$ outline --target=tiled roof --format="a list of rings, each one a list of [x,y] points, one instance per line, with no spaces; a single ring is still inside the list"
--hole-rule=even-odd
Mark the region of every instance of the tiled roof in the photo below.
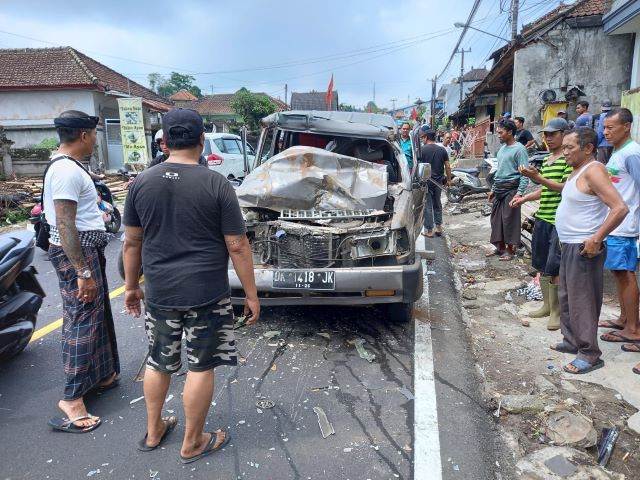
[[[327,109],[327,104],[325,100],[326,92],[317,92],[299,93],[293,92],[291,95],[291,110],[318,110],[322,111]],[[332,94],[331,107],[332,110],[338,110],[338,92],[334,90]]]
[[[171,102],[145,87],[135,82],[76,50],[70,47],[59,47],[55,48],[19,49],[0,49],[0,90],[38,90],[61,89],[85,89],[101,91],[112,90],[137,96],[147,100],[149,105],[156,109],[167,110],[172,107]]]
[[[182,89],[170,96],[169,97],[170,100],[175,101],[190,101],[197,100],[197,97],[190,92],[184,89]]]
[[[217,115],[228,114],[232,115],[236,112],[231,108],[230,104],[235,94],[215,94],[213,95],[208,95],[192,102],[189,106],[197,111],[202,115]],[[284,102],[269,96],[264,93],[257,93],[257,95],[267,96],[276,106],[278,111],[287,110],[287,106]]]
[[[463,81],[467,82],[476,81],[481,81],[486,77],[489,72],[487,69],[483,68],[481,69],[472,69],[468,72],[463,75]]]
[[[579,0],[574,3],[569,5],[562,4],[531,23],[523,26],[522,33],[524,35],[549,22],[561,17],[570,18],[574,18],[590,16],[604,15],[609,9],[611,5],[611,0]]]

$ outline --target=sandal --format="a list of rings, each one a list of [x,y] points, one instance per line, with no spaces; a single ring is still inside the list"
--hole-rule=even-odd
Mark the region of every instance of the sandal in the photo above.
[[[90,414],[70,419],[62,417],[52,417],[47,423],[54,429],[69,433],[87,433],[93,431],[101,425],[101,419]],[[94,419],[97,418],[96,423],[85,427],[74,425],[77,421]]]
[[[230,441],[230,435],[227,431],[220,430],[217,432],[211,432],[211,438],[209,442],[201,453],[195,456],[191,457],[184,457],[180,454],[180,459],[183,464],[188,464],[196,461],[221,449]],[[224,433],[224,440],[216,447],[214,446],[217,439],[217,433],[220,432]]]
[[[500,254],[498,260],[501,261],[510,261],[514,259],[515,257],[515,255],[508,253],[504,252],[506,253]]]
[[[569,366],[563,366],[563,370],[568,373],[573,374],[585,374],[595,370],[603,367],[605,363],[603,359],[599,359],[594,363],[592,364],[584,360],[583,360],[577,358],[568,364],[574,367],[576,371],[566,368]]]
[[[640,365],[637,366],[632,368],[632,372],[636,374],[640,375]]]
[[[626,344],[621,346],[621,350],[625,352],[638,353],[640,353],[640,344]]]
[[[506,252],[495,249],[494,251],[485,255],[485,257],[489,257],[496,256],[500,257],[501,256]]]
[[[177,423],[177,417],[167,417],[162,419],[162,420],[165,425],[165,430],[160,439],[157,445],[153,446],[149,446],[146,442],[148,435],[148,431],[145,435],[144,438],[139,441],[136,448],[140,451],[147,452],[152,451],[158,448],[169,434],[176,427]]]
[[[621,335],[615,330],[608,332],[600,335],[600,340],[607,342],[622,343],[636,344],[640,344],[640,339],[630,339]]]
[[[605,328],[617,330],[623,330],[624,327],[618,324],[611,320],[600,320],[598,323],[598,328]]]

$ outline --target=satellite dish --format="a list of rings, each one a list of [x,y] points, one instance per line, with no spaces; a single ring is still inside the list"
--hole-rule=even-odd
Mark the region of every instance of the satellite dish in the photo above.
[[[553,89],[549,89],[542,91],[540,94],[540,99],[543,103],[547,103],[555,101],[557,97],[556,98],[556,93]]]

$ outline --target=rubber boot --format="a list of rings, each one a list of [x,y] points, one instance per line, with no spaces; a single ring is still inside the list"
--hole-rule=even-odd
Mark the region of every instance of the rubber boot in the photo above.
[[[528,316],[532,318],[540,318],[544,317],[549,316],[550,312],[549,297],[549,292],[550,280],[548,276],[540,276],[540,286],[543,297],[543,305],[539,309],[529,312]]]
[[[551,284],[549,286],[549,294],[550,316],[547,325],[547,330],[557,330],[561,328],[560,319],[560,306],[558,296],[558,291],[559,285]]]

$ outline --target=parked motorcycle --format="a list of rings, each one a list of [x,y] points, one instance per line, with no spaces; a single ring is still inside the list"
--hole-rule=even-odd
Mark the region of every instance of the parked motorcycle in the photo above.
[[[6,360],[20,353],[28,344],[35,330],[37,315],[45,294],[36,277],[37,272],[34,266],[30,265],[34,256],[35,241],[33,233],[28,231],[19,231],[0,235],[0,361]]]
[[[492,187],[497,169],[497,158],[489,157],[491,158],[484,158],[480,167],[470,168],[456,168],[452,169],[452,179],[450,187],[447,190],[447,197],[450,202],[455,203],[460,203],[467,195],[486,193],[490,192]],[[488,172],[484,182],[479,178],[482,171]]]

